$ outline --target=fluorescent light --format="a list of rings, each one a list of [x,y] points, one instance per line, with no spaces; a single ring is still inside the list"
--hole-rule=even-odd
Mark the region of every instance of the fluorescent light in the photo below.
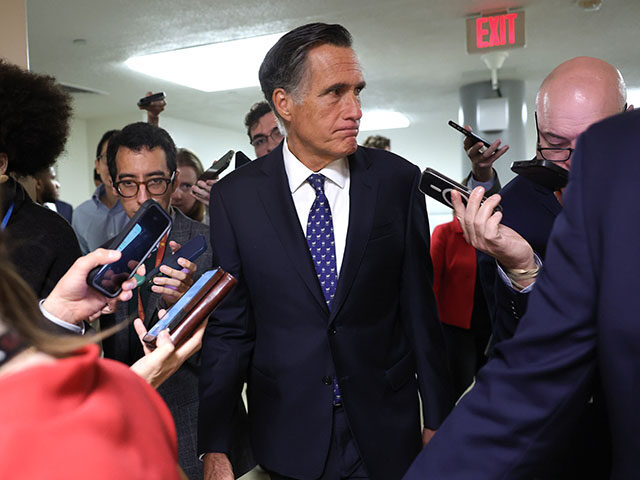
[[[152,54],[132,57],[126,60],[125,64],[133,70],[150,76],[206,92],[229,90],[259,86],[258,72],[260,65],[268,51],[284,33],[273,34],[180,49]]]
[[[629,105],[633,105],[635,109],[636,108],[640,108],[640,88],[628,88],[627,91],[627,104]]]
[[[409,119],[403,114],[399,112],[390,110],[374,110],[370,111],[363,111],[363,115],[360,122],[360,131],[366,131],[392,129],[405,128],[409,127],[410,123]]]

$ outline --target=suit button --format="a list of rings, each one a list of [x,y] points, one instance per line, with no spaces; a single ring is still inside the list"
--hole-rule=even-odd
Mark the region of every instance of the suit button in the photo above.
[[[337,330],[335,328],[331,328],[328,333],[331,335],[335,335],[337,334]]]
[[[324,376],[322,379],[323,384],[327,385],[331,385],[333,383],[331,377],[327,376]]]

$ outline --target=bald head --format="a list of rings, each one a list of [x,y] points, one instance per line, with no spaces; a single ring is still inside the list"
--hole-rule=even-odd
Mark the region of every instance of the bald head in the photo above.
[[[606,62],[592,57],[577,57],[561,64],[546,77],[541,86],[536,100],[538,125],[540,133],[540,143],[542,147],[575,148],[576,138],[592,124],[623,111],[626,99],[626,89],[623,78],[618,70]]]

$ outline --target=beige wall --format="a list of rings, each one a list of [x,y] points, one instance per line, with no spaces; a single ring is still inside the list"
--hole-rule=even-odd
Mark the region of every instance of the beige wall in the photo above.
[[[28,66],[27,31],[26,16],[26,0],[1,0],[0,13],[0,56],[12,63],[19,65],[25,68],[29,67]]]

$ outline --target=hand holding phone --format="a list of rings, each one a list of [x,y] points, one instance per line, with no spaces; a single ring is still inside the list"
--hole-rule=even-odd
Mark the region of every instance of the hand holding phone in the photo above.
[[[218,268],[204,273],[180,299],[177,303],[170,308],[166,313],[147,333],[142,340],[152,349],[155,345],[156,338],[161,331],[168,328],[171,334],[171,339],[176,346],[182,343],[208,316],[218,305],[236,283],[236,278]]]
[[[154,102],[161,101],[165,100],[166,96],[165,92],[159,92],[149,95],[148,95],[139,99],[137,103],[138,107],[145,107]]]
[[[472,164],[472,171],[475,178],[482,182],[490,181],[493,176],[493,163],[498,159],[509,149],[508,144],[500,147],[501,143],[499,139],[492,143],[487,140],[464,128],[450,120],[448,124],[466,136],[464,143],[465,151]]]
[[[471,192],[468,188],[461,184],[430,168],[426,168],[422,174],[419,189],[425,194],[433,198],[446,206],[453,208],[451,200],[451,192],[455,190],[460,193],[463,202],[466,207]],[[498,204],[493,211],[502,211],[502,207]],[[484,197],[481,203],[485,203],[486,197]]]
[[[491,143],[487,140],[479,136],[474,133],[469,131],[451,120],[447,124],[457,130],[468,138],[472,139],[474,144],[480,142],[487,148],[491,147]]]
[[[42,306],[45,311],[59,319],[69,323],[79,325],[85,320],[98,317],[100,313],[108,313],[104,311],[107,299],[105,295],[87,284],[87,277],[91,271],[104,265],[118,261],[121,257],[121,252],[100,248],[76,260],[66,273],[57,283],[52,291],[44,301]],[[136,286],[134,279],[124,282],[120,287],[120,292],[117,296],[117,301],[128,301],[132,296],[131,292]]]
[[[207,245],[205,237],[202,235],[196,235],[179,249],[169,257],[165,258],[160,265],[156,267],[146,274],[147,281],[152,281],[153,277],[161,273],[159,268],[163,265],[173,269],[179,270],[183,268],[178,263],[178,258],[184,258],[192,262],[193,262],[203,253],[207,250]]]
[[[122,283],[134,276],[137,269],[144,261],[159,243],[164,235],[169,231],[172,223],[170,217],[158,203],[151,199],[143,204],[122,231],[110,244],[107,248],[121,251],[121,257],[117,261],[92,269],[87,278],[87,283],[109,298],[113,298],[119,295]]]
[[[214,162],[197,180],[208,180],[218,178],[221,173],[228,167],[234,154],[234,150],[230,150],[221,157],[221,158]]]

